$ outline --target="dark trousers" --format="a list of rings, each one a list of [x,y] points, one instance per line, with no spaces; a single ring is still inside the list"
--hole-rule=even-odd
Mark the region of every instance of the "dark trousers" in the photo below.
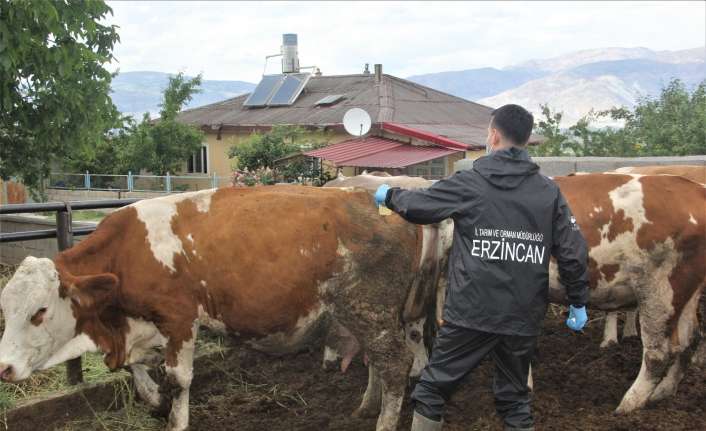
[[[508,429],[516,428],[520,429],[532,427],[534,422],[530,409],[530,396],[527,384],[530,361],[535,351],[537,336],[516,336],[488,333],[447,324],[441,327],[434,344],[429,364],[423,371],[419,381],[412,393],[412,399],[416,402],[415,409],[419,414],[436,421],[441,420],[445,403],[465,376],[473,370],[489,353],[495,364],[493,387],[496,411],[503,419]]]

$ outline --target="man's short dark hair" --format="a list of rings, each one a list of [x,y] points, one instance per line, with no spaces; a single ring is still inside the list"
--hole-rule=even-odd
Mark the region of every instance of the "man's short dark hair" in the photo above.
[[[533,115],[523,107],[515,104],[507,104],[494,110],[491,115],[491,127],[498,129],[506,139],[517,145],[523,146],[527,144],[531,134],[533,126]]]

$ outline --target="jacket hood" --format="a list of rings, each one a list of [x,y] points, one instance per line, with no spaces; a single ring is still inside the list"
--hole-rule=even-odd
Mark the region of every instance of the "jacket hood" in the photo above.
[[[517,187],[529,176],[536,174],[539,170],[539,166],[532,162],[526,150],[518,147],[510,147],[504,149],[498,150],[487,156],[482,157],[474,161],[473,165],[473,169],[489,182],[496,187],[504,189],[512,189]]]

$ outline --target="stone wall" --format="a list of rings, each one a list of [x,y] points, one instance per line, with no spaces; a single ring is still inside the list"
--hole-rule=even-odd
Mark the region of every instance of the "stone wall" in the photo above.
[[[58,252],[57,238],[49,238],[47,239],[2,243],[0,243],[0,263],[8,265],[15,265],[20,263],[24,258],[28,256],[53,258]],[[57,224],[51,219],[34,215],[22,215],[4,215],[0,216],[0,230],[2,233],[30,231],[35,230],[55,229]],[[74,222],[73,227],[83,227],[94,226],[98,223],[92,222]],[[79,242],[86,236],[74,236],[74,244]]]
[[[698,165],[702,166],[706,165],[706,156],[683,156],[681,157],[639,157],[631,158],[609,157],[533,157],[533,161],[539,165],[542,173],[548,176],[555,176],[566,175],[577,172],[603,172],[612,171],[620,167],[633,166],[668,165]],[[455,163],[454,167],[454,171],[471,168],[473,160],[465,159]]]

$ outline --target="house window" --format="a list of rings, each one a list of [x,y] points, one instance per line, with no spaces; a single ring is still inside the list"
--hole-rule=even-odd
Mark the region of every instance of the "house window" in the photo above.
[[[197,173],[208,174],[208,147],[204,144],[200,149],[187,160],[187,173]]]
[[[417,176],[421,176],[430,179],[438,179],[443,178],[446,174],[446,157],[442,157],[440,158],[431,160],[426,162],[420,163],[415,165],[410,168],[411,175]]]

